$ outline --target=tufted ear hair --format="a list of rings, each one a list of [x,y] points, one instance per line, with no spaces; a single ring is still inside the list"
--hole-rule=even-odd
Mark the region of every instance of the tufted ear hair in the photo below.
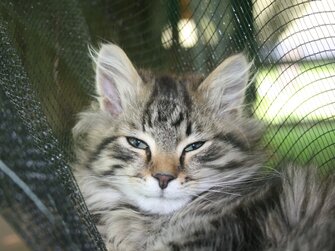
[[[114,116],[120,115],[129,101],[136,96],[142,82],[140,77],[135,68],[123,50],[119,47],[113,44],[103,44],[100,50],[96,54],[95,60],[96,64],[96,89],[101,109],[107,111]]]
[[[251,65],[243,54],[238,54],[228,58],[224,61],[202,82],[198,88],[198,91],[204,96],[206,101],[220,116],[231,115],[237,116],[241,113],[243,105],[247,86],[249,78],[249,70]]]

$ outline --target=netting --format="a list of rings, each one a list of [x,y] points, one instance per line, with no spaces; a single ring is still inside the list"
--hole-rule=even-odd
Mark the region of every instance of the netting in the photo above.
[[[168,1],[126,0],[105,1],[101,0],[16,1],[2,0],[0,6],[0,212],[34,250],[104,250],[104,245],[91,219],[72,175],[69,165],[72,159],[71,145],[71,129],[75,122],[75,114],[87,107],[94,91],[94,80],[92,63],[88,55],[88,45],[97,46],[100,42],[110,41],[119,44],[139,68],[150,68],[157,72],[163,71],[208,73],[224,58],[234,53],[243,51],[255,62],[256,77],[247,94],[249,113],[266,122],[268,130],[263,143],[271,151],[269,165],[279,165],[286,159],[302,164],[315,164],[324,171],[335,166],[335,105],[335,6],[332,0],[313,1],[301,0],[234,0],[228,1],[172,0]]]

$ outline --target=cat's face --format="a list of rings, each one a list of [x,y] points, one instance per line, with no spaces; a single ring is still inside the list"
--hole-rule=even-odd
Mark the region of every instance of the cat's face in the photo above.
[[[97,90],[99,95],[100,111],[110,123],[105,123],[104,129],[96,129],[91,140],[94,146],[90,152],[86,167],[93,180],[98,180],[101,187],[95,191],[100,199],[108,201],[108,191],[116,191],[120,194],[115,195],[119,200],[133,205],[147,212],[163,214],[175,211],[202,193],[211,189],[227,187],[227,193],[231,187],[243,182],[258,166],[245,166],[248,162],[248,151],[254,139],[258,137],[258,129],[254,128],[255,124],[244,118],[241,114],[245,88],[248,78],[248,64],[244,57],[240,55],[228,59],[202,82],[194,78],[176,78],[168,76],[152,77],[140,76],[121,49],[113,45],[104,45],[97,56]]]

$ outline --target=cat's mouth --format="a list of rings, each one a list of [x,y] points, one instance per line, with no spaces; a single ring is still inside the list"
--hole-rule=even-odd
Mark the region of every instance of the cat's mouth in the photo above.
[[[162,197],[166,197],[166,193],[165,190],[162,189],[159,194],[159,197],[164,198]]]
[[[165,190],[161,190],[160,192],[156,194],[144,195],[143,196],[148,199],[163,199],[170,200],[174,200],[177,198],[171,198]]]
[[[156,195],[144,196],[142,198],[138,198],[137,205],[138,207],[147,212],[158,214],[168,214],[173,212],[181,208],[186,205],[190,198],[186,197],[180,197],[178,198],[169,196],[167,192],[165,191],[161,191],[160,193]]]
[[[172,181],[163,189],[160,187],[156,179],[149,177],[145,182],[141,183],[136,183],[139,185],[136,187],[134,186],[120,187],[120,189],[125,196],[127,198],[136,206],[142,210],[146,212],[158,214],[165,214],[173,212],[179,209],[187,204],[192,198],[192,197],[182,186],[176,179]]]
[[[170,201],[181,199],[179,196],[179,198],[173,197],[171,197],[169,193],[168,193],[164,190],[162,190],[157,196],[156,198],[167,200],[171,200]]]

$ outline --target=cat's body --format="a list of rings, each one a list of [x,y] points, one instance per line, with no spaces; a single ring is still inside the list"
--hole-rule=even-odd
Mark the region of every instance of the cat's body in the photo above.
[[[255,147],[262,131],[258,122],[243,115],[242,107],[248,75],[248,64],[242,55],[234,56],[224,62],[204,80],[197,78],[177,78],[169,76],[154,77],[148,73],[138,74],[122,50],[114,45],[104,45],[97,56],[97,88],[100,103],[94,103],[91,109],[81,114],[80,120],[74,129],[74,134],[77,145],[77,162],[74,166],[76,178],[90,210],[109,250],[318,250],[335,250],[335,184],[333,176],[320,177],[315,168],[299,168],[291,166],[272,172],[263,169],[263,156]]]

